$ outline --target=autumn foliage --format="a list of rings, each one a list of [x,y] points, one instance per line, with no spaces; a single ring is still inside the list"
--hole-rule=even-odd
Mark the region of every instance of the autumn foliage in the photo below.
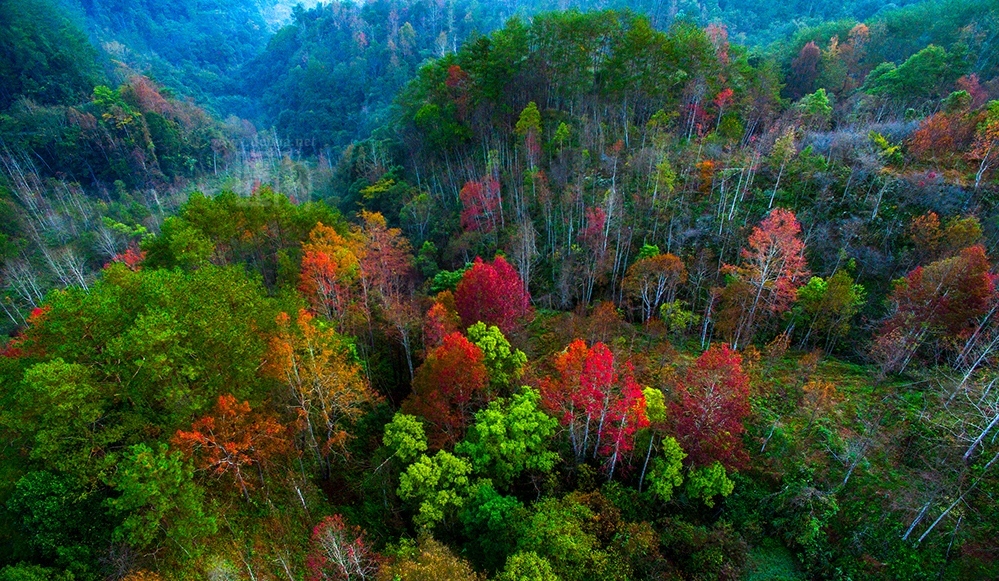
[[[309,241],[302,245],[303,252],[299,288],[315,310],[331,320],[343,322],[351,305],[357,294],[357,287],[360,274],[360,262],[347,240],[331,227],[318,223],[309,235]]]
[[[289,316],[283,312],[277,317],[278,333],[270,342],[271,353],[265,369],[268,374],[284,383],[288,387],[292,410],[296,413],[298,430],[309,448],[316,454],[324,474],[328,474],[328,458],[332,455],[345,456],[349,427],[379,399],[365,380],[360,364],[355,361],[344,338],[329,328],[325,328],[307,311],[301,310],[293,325]]]
[[[475,409],[485,403],[483,399],[488,381],[488,375],[482,350],[463,335],[457,332],[446,335],[438,347],[431,351],[422,365],[417,369],[413,383],[413,394],[403,403],[402,410],[406,413],[423,417],[428,423],[427,436],[431,446],[437,448],[454,445],[463,437],[465,429],[472,420]]]
[[[670,417],[674,419],[677,438],[694,467],[704,467],[720,461],[727,469],[735,469],[744,465],[748,458],[742,444],[741,436],[744,431],[744,421],[749,415],[749,379],[743,370],[741,356],[727,345],[713,347],[703,353],[687,371],[682,381],[677,381],[674,387],[678,398],[670,405]]]
[[[504,334],[510,334],[529,313],[530,296],[521,278],[512,266],[501,256],[497,256],[492,263],[487,263],[478,258],[470,269],[466,272],[457,286],[455,293],[456,307],[464,326],[470,326],[479,321],[498,326]]]
[[[611,350],[601,342],[587,348],[586,342],[577,339],[554,358],[553,365],[555,373],[541,381],[541,390],[544,404],[567,429],[571,445],[577,459],[601,456],[607,459],[607,470],[611,476],[622,456],[633,448],[635,431],[648,425],[645,409],[645,399],[640,386],[635,380],[632,366],[629,362],[617,363]]]
[[[347,525],[340,514],[336,514],[325,518],[313,528],[310,544],[310,551],[306,558],[309,581],[343,581],[373,579],[378,571],[382,559],[373,550],[360,527]]]
[[[263,467],[273,458],[289,452],[291,447],[286,435],[286,427],[274,418],[252,410],[248,402],[238,402],[234,396],[227,394],[219,397],[213,413],[194,422],[190,431],[178,430],[172,442],[189,457],[194,457],[197,467],[219,477],[225,475],[232,479],[246,497],[254,486],[248,473],[252,467]],[[262,472],[255,471],[260,475],[262,484]]]

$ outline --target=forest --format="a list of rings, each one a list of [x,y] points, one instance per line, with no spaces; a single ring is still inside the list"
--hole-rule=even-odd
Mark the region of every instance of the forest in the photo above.
[[[982,580],[999,578],[999,262],[999,5],[991,0],[875,2],[401,0],[292,3],[275,0],[0,0],[0,581],[320,580]]]

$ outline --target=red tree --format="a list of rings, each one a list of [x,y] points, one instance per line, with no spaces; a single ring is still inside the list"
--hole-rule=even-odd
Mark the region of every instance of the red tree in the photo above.
[[[934,262],[924,267],[918,267],[896,283],[889,298],[894,310],[875,339],[874,356],[881,362],[883,372],[902,372],[920,347],[931,341],[948,350],[956,349],[974,330],[978,320],[988,309],[995,292],[995,279],[990,273],[991,265],[982,246],[976,245],[963,249],[959,255]]]
[[[741,366],[741,356],[727,345],[712,347],[703,353],[687,371],[684,380],[674,385],[678,398],[671,405],[671,416],[676,423],[676,431],[678,439],[694,466],[699,467],[721,462],[727,469],[739,468],[748,459],[742,444],[741,435],[744,431],[743,421],[750,414],[749,397],[749,380]]]
[[[275,419],[253,412],[248,402],[239,403],[233,395],[221,395],[213,413],[194,422],[190,432],[179,430],[172,440],[187,456],[196,456],[199,468],[220,476],[226,474],[231,476],[247,499],[252,483],[247,480],[246,469],[254,465],[262,467],[275,456],[289,451],[290,446],[286,436],[287,429]],[[263,484],[263,474],[261,470],[260,475]]]
[[[477,231],[488,233],[494,231],[499,220],[500,194],[500,185],[497,180],[487,177],[480,182],[470,181],[465,184],[459,193],[463,208],[460,216],[462,228],[467,231]]]
[[[491,264],[483,262],[481,258],[477,258],[471,269],[465,272],[455,291],[456,308],[464,326],[468,327],[480,321],[498,326],[505,334],[509,334],[516,328],[519,321],[529,314],[530,296],[519,275],[502,256],[497,256]]]
[[[776,207],[752,232],[748,240],[748,248],[742,249],[743,264],[738,267],[725,267],[735,278],[722,295],[725,302],[723,315],[719,325],[731,335],[734,346],[752,339],[760,310],[771,315],[782,314],[790,308],[796,297],[798,287],[805,283],[810,274],[804,254],[804,243],[800,238],[801,228],[793,212]]]
[[[645,409],[645,400],[640,387],[635,380],[631,363],[616,366],[613,353],[601,342],[589,349],[582,340],[576,339],[554,359],[555,374],[542,380],[541,389],[544,405],[556,415],[562,425],[567,427],[571,445],[578,461],[589,455],[605,457],[610,478],[624,454],[633,448],[635,430],[648,425]]]
[[[460,440],[476,409],[484,403],[484,390],[488,382],[488,375],[482,350],[460,333],[455,332],[445,337],[440,345],[431,351],[424,362],[416,371],[413,383],[413,392],[401,406],[405,413],[420,416],[429,422],[427,433],[430,445],[436,448],[452,446]]]
[[[308,581],[344,581],[374,579],[377,573],[381,559],[379,555],[373,551],[369,543],[365,540],[363,531],[358,526],[347,526],[340,514],[323,519],[313,530],[311,541],[311,548],[306,559],[306,565],[309,571]]]

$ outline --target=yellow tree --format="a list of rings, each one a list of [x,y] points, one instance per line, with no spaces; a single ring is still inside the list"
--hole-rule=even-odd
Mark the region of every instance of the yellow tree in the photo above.
[[[266,369],[268,374],[284,382],[289,388],[292,408],[298,419],[298,425],[306,446],[315,454],[324,479],[329,477],[330,456],[346,457],[346,445],[350,437],[348,429],[379,398],[369,385],[346,340],[332,329],[325,328],[306,311],[301,310],[294,325],[288,315],[283,313],[277,317],[279,332],[271,341],[271,352]]]

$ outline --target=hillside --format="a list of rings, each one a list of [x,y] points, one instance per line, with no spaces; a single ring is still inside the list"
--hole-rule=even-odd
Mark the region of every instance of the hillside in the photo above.
[[[942,0],[909,5],[724,2],[553,3],[377,0],[291,8],[283,2],[0,2],[0,332],[0,581],[351,579],[522,580],[958,580],[999,578],[996,524],[999,329],[995,258],[999,249],[999,80],[995,2]]]

